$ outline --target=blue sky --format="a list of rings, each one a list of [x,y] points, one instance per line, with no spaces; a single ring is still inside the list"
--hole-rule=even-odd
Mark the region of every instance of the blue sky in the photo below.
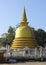
[[[20,23],[22,18],[22,14],[24,6],[25,6],[27,18],[30,26],[35,28],[36,29],[41,28],[46,31],[46,0],[0,0],[0,35],[3,33],[7,32],[7,31],[10,25],[11,26],[16,27],[18,23]]]

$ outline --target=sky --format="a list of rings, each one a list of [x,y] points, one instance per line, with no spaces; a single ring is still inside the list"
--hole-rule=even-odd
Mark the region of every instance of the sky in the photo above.
[[[36,29],[39,29],[40,28],[46,31],[46,0],[0,0],[0,35],[7,32],[9,28],[9,26],[15,27],[16,29],[16,26],[20,23],[22,19],[22,15],[24,7],[25,7],[26,10],[27,20],[28,21],[30,26]]]

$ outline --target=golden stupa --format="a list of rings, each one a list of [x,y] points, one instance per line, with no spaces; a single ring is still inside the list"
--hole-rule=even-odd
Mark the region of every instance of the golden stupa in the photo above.
[[[25,7],[23,13],[22,17],[22,21],[20,22],[20,26],[18,27],[15,33],[15,40],[14,38],[13,42],[11,46],[13,49],[16,48],[25,48],[23,47],[35,48],[36,46],[36,42],[33,30],[31,30],[33,29],[29,27],[28,24],[26,16]]]

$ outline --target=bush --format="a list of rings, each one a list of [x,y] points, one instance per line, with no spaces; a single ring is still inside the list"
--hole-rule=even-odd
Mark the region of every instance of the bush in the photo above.
[[[35,59],[36,61],[40,61],[41,59],[41,57],[36,57]]]

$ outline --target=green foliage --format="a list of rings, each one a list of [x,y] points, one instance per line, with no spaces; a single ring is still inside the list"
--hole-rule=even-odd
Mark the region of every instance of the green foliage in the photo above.
[[[3,43],[6,39],[7,38],[11,44],[13,40],[15,35],[15,28],[14,28],[10,26],[8,30],[8,33],[3,33],[1,38],[0,39],[0,43]]]
[[[6,38],[8,35],[8,33],[4,33],[0,36],[3,38]]]
[[[10,26],[8,30],[8,34],[7,37],[12,44],[12,42],[13,41],[15,34],[15,28],[14,28]]]
[[[0,38],[0,44],[4,44],[3,43],[5,39],[6,38]]]
[[[16,29],[10,26],[8,30],[8,33],[10,33],[14,34],[15,30]]]
[[[36,41],[37,39],[37,44],[44,47],[44,46],[46,43],[46,32],[43,30],[41,29],[36,30],[38,31],[34,30]]]
[[[11,33],[9,33],[7,37],[10,42],[12,43],[13,40],[15,35],[14,35]]]
[[[41,57],[36,57],[35,60],[40,61],[41,59]]]

